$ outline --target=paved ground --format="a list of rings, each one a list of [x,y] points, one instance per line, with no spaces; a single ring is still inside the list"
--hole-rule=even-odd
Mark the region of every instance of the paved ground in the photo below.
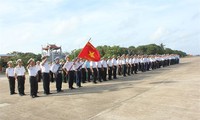
[[[0,75],[0,120],[200,120],[200,57],[194,57],[192,58],[185,58],[181,60],[181,64],[172,66],[158,70],[152,71],[110,81],[95,85],[91,83],[82,84],[84,87],[74,90],[68,90],[66,82],[63,86],[65,92],[57,94],[55,91],[55,83],[51,83],[51,89],[54,94],[48,96],[42,95],[42,83],[40,83],[39,94],[41,97],[33,99],[29,97],[29,84],[27,80],[26,85],[26,96],[21,97],[17,95],[10,96],[8,89],[8,82],[4,76]]]

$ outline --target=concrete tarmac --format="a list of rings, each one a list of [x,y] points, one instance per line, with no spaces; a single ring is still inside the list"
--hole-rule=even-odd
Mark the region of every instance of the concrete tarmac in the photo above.
[[[25,90],[26,96],[13,95],[9,95],[9,88],[7,79],[4,75],[0,75],[0,120],[200,120],[200,57],[193,57],[189,58],[182,58],[180,64],[171,66],[126,77],[120,77],[116,80],[113,80],[96,84],[88,83],[82,84],[83,87],[72,90],[68,90],[68,83],[63,83],[63,88],[64,92],[56,94],[55,83],[51,83],[51,91],[53,94],[44,96],[43,91],[42,83],[39,83],[39,97],[34,99],[30,97],[30,90],[28,76],[26,77]],[[17,82],[16,85],[16,91],[18,94],[17,87]]]

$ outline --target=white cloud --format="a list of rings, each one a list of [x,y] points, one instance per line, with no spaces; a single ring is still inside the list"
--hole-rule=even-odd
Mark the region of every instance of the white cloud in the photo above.
[[[194,41],[192,36],[184,37],[184,35],[194,33],[199,30],[198,26],[199,14],[196,2],[188,2],[188,0],[184,0],[183,2],[173,1],[166,2],[156,1],[134,1],[130,0],[124,1],[119,0],[107,1],[99,1],[95,2],[88,0],[84,1],[80,1],[60,0],[40,0],[28,1],[22,0],[20,1],[0,1],[0,44],[4,45],[0,50],[1,51],[6,53],[14,50],[23,51],[29,50],[35,52],[40,52],[41,45],[45,45],[47,43],[53,43],[63,46],[63,50],[69,51],[84,46],[88,39],[92,36],[92,42],[95,46],[100,45],[121,45],[126,46],[135,45],[133,46],[152,43],[167,43],[168,47],[176,47],[185,50],[184,46],[182,41]],[[9,45],[13,42],[15,46]],[[7,46],[12,46],[12,50],[11,48]],[[197,36],[196,39],[200,40]],[[30,43],[32,47],[29,47]],[[173,42],[175,40],[178,42]],[[183,35],[183,37],[179,36]],[[176,43],[176,45],[172,44]],[[17,47],[22,46],[24,47]]]
[[[160,40],[168,35],[169,35],[169,30],[162,26],[158,27],[154,33],[153,32],[152,36],[150,36],[151,39],[157,41],[155,40]]]

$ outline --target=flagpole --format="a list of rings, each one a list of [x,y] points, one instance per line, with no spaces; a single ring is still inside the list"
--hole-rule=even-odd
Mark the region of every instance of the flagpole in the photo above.
[[[91,40],[91,36],[90,39],[87,41],[90,42]]]

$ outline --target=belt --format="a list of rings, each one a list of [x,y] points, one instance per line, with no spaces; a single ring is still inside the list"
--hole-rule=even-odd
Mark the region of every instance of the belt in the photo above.
[[[37,77],[35,76],[29,76],[32,77]]]

